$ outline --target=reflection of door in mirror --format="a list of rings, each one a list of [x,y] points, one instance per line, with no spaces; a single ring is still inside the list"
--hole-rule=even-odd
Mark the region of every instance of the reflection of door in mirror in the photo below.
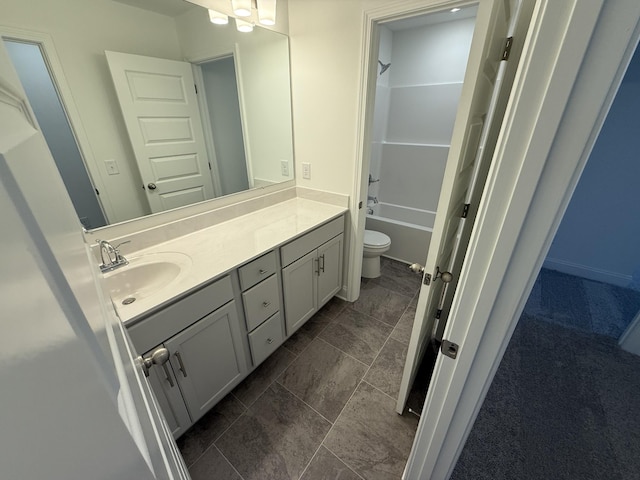
[[[210,173],[210,164],[205,146],[203,129],[197,102],[193,76],[190,63],[107,51],[106,56],[124,119],[151,210],[155,213],[214,198],[213,182]]]
[[[82,224],[86,229],[102,227],[107,223],[100,203],[96,195],[100,193],[93,185],[89,175],[56,86],[39,45],[28,42],[5,40],[4,44],[20,79],[41,130],[50,150]]]

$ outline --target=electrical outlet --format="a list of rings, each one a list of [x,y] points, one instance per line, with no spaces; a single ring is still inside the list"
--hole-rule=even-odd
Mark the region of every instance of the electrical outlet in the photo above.
[[[288,160],[281,160],[281,175],[287,177],[289,176],[289,164]]]
[[[309,163],[302,163],[302,175],[303,179],[310,179],[311,177],[311,164]]]
[[[115,160],[113,159],[108,159],[110,160],[105,160],[105,163],[107,171],[109,175],[115,175],[119,174],[119,172],[117,164]]]

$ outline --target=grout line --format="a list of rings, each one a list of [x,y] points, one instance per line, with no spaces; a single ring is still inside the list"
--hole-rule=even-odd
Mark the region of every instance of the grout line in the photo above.
[[[360,479],[365,480],[362,476],[343,460],[334,452],[325,445],[321,444],[319,448],[323,447],[333,455],[339,460]]]
[[[244,478],[236,468],[233,464],[223,453],[217,446],[213,445],[220,454],[227,462],[238,475],[239,476],[241,480],[244,480]]]
[[[322,446],[322,442],[321,442],[315,451],[312,457],[305,467],[302,472],[298,478],[301,479],[304,475],[313,461]]]
[[[331,421],[313,407],[310,405],[295,393],[289,389],[284,385],[276,380],[274,383],[277,383],[288,392],[296,398],[306,406],[308,407],[321,417],[328,422],[333,426],[334,422]]]
[[[347,356],[352,359],[358,362],[364,366],[368,369],[371,366],[363,362],[352,355],[342,350],[328,341],[322,338],[318,337],[316,337],[316,339],[323,342]]]

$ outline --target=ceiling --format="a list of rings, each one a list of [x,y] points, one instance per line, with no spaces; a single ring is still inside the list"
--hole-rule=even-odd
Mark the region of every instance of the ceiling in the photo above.
[[[176,17],[195,7],[194,5],[184,0],[113,0],[113,1],[153,12],[171,17]]]
[[[436,13],[431,13],[383,23],[383,25],[393,31],[407,30],[413,28],[442,23],[459,20],[466,18],[472,18],[476,16],[478,8],[476,4],[472,6],[465,7],[456,12],[451,12],[450,9]]]

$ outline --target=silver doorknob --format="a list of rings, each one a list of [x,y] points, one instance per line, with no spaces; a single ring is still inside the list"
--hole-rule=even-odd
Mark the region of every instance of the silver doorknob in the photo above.
[[[440,272],[440,277],[444,284],[445,283],[446,284],[452,281],[453,277],[452,273],[446,271],[441,273]]]
[[[413,272],[417,274],[421,274],[424,273],[424,266],[420,265],[422,264],[415,263],[410,265],[409,266],[408,268]]]
[[[146,377],[150,376],[149,375],[149,369],[154,365],[164,365],[168,361],[170,356],[169,352],[166,348],[162,347],[155,350],[150,356],[146,357],[138,357]]]
[[[148,189],[151,190],[155,190],[157,187],[155,183],[149,183],[147,186]]]

